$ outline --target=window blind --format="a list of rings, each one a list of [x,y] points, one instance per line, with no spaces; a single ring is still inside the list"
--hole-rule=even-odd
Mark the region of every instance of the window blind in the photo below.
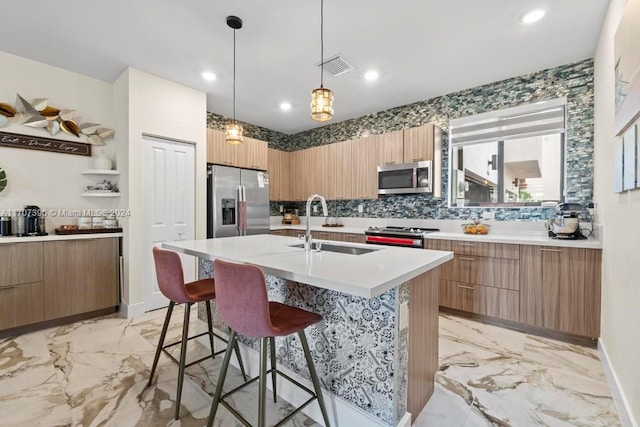
[[[456,119],[450,121],[449,135],[451,146],[458,146],[472,144],[507,140],[548,134],[565,132],[565,112],[566,98],[559,99],[494,111]]]

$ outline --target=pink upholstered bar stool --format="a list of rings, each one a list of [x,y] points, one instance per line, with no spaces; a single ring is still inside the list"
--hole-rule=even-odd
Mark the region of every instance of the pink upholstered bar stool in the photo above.
[[[213,338],[214,336],[227,343],[226,339],[213,332],[211,310],[209,301],[215,298],[215,284],[214,279],[206,279],[185,283],[180,257],[176,252],[163,250],[154,246],[153,253],[158,284],[162,294],[170,300],[168,308],[147,386],[151,385],[161,351],[165,353],[169,358],[179,366],[179,372],[175,411],[175,419],[179,419],[179,413],[185,368],[219,354],[226,350],[215,352]],[[208,331],[188,338],[189,319],[191,306],[198,302],[206,302]],[[164,345],[166,335],[174,305],[185,303],[185,309],[182,334],[182,340],[170,344]],[[206,356],[198,360],[186,364],[186,357],[187,341],[204,335],[208,335],[211,348],[211,356]],[[176,360],[167,350],[167,348],[181,344],[180,361]],[[234,347],[243,376],[247,379],[237,343],[229,344]]]
[[[216,284],[216,296],[218,315],[231,328],[229,346],[225,354],[212,404],[207,426],[212,426],[220,402],[246,426],[252,425],[223,399],[257,380],[259,381],[258,417],[259,427],[265,427],[266,409],[266,378],[268,372],[272,374],[275,402],[275,377],[276,373],[298,386],[311,395],[307,401],[275,425],[278,426],[286,422],[308,404],[317,399],[326,426],[330,426],[322,393],[304,331],[305,327],[318,323],[323,319],[320,315],[297,308],[268,300],[267,291],[264,274],[258,267],[215,260],[214,269]],[[260,371],[259,376],[248,381],[222,396],[222,391],[231,355],[231,348],[237,344],[237,334],[260,339]],[[298,332],[308,366],[314,389],[314,392],[275,368],[275,356],[274,337],[287,335]],[[271,369],[267,371],[267,342],[271,343]]]

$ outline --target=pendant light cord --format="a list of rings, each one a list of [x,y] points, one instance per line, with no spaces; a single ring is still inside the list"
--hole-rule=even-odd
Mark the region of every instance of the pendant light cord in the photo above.
[[[324,62],[323,47],[323,20],[324,22],[323,15],[323,0],[321,0],[321,14],[320,12],[321,23],[320,27],[321,33],[321,59],[320,63],[321,69],[321,83],[320,87],[323,88],[323,73],[324,67],[323,60]]]
[[[233,34],[233,118],[234,124],[236,121],[235,117],[236,111],[236,29],[234,29]]]

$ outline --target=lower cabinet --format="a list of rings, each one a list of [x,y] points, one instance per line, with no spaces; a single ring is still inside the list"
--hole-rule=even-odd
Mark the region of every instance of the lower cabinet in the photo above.
[[[601,250],[574,248],[538,246],[523,246],[521,248],[521,280],[522,286],[520,299],[521,307],[521,321],[528,324],[560,331],[594,338],[599,336],[600,330]]]
[[[595,249],[526,245],[484,243],[459,241],[427,240],[426,249],[454,251],[455,258],[441,267],[440,291],[439,300],[440,306],[521,323],[554,331],[591,338],[600,337],[600,323],[601,250]]]
[[[44,321],[117,306],[118,302],[118,238],[100,238],[44,242]]]
[[[499,318],[517,322],[520,320],[519,305],[519,292],[511,290],[473,284],[464,283],[447,280],[440,280],[439,293],[439,301],[441,306],[453,308],[460,310]]]
[[[0,287],[0,330],[13,328],[43,321],[43,282],[37,282],[35,283],[27,283]]]

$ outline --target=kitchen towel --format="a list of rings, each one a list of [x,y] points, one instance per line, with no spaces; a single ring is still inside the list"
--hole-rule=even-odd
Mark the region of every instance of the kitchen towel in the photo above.
[[[247,229],[247,213],[246,198],[246,194],[244,186],[240,186],[239,189],[238,214],[238,228],[240,232],[240,235],[244,235]]]

